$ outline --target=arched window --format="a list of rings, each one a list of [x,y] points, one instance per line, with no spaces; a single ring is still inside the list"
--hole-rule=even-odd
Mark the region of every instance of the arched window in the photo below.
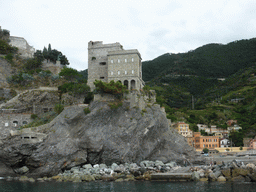
[[[13,121],[13,126],[16,127],[18,126],[18,121]]]
[[[126,80],[125,79],[124,84],[128,90],[128,80]]]
[[[24,121],[22,122],[24,126],[25,125],[27,124],[27,121]]]
[[[135,80],[131,80],[131,89],[135,89],[136,88],[136,84]]]

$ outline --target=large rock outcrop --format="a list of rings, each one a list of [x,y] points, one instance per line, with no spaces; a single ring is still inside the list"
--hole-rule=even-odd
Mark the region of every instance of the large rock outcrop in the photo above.
[[[60,172],[78,165],[102,163],[109,164],[114,163],[133,162],[138,163],[143,160],[160,160],[164,162],[172,161],[181,162],[185,159],[195,160],[195,153],[182,136],[178,134],[175,130],[170,130],[164,111],[157,105],[148,106],[143,110],[136,107],[130,108],[129,102],[124,102],[122,106],[116,109],[111,109],[107,102],[93,102],[89,107],[91,112],[87,114],[84,113],[84,106],[74,106],[68,107],[56,118],[50,123],[34,129],[34,131],[46,134],[48,136],[41,142],[32,142],[23,138],[18,135],[12,136],[11,134],[0,142],[0,165],[4,166],[6,171],[11,169],[16,170],[25,166],[29,168],[27,175],[36,176],[55,175]],[[0,168],[0,176],[4,174]]]

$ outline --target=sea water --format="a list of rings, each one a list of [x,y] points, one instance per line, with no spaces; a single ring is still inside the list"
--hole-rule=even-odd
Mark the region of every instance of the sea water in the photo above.
[[[0,192],[120,192],[132,192],[136,191],[141,192],[160,192],[165,191],[176,192],[202,192],[227,192],[240,191],[238,192],[256,191],[256,183],[241,183],[227,182],[223,183],[215,182],[172,182],[142,181],[120,182],[104,182],[102,181],[77,183],[67,182],[37,182],[33,183],[25,182],[20,182],[0,180]]]

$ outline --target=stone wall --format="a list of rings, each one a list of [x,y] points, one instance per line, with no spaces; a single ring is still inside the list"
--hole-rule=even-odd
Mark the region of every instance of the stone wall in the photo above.
[[[60,73],[64,66],[64,65],[61,64],[60,61],[57,61],[55,65],[53,62],[47,62],[47,60],[44,60],[42,63],[42,69],[44,70],[48,70],[52,72],[52,74],[55,74],[56,75]]]
[[[127,102],[129,102],[130,108],[134,108],[135,107],[141,109],[141,110],[146,108],[147,106],[151,106],[155,104],[156,100],[156,95],[155,91],[151,90],[147,93],[144,93],[140,91],[132,91],[128,94],[125,94],[124,97]],[[95,94],[94,97],[94,101],[109,102],[115,101],[116,99],[114,95],[110,94]],[[164,107],[160,109],[165,113]]]
[[[11,128],[19,128],[21,126],[28,124],[32,121],[31,118],[31,113],[12,113],[1,111],[0,116],[0,127]]]
[[[21,57],[28,58],[33,58],[34,52],[35,54],[35,49],[27,43],[27,42],[23,37],[19,37],[11,36],[8,38],[10,39],[10,43],[9,44],[11,45],[19,48],[19,52],[21,56]]]

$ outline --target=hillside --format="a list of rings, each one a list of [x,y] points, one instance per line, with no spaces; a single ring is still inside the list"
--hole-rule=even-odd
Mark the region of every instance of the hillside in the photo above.
[[[222,128],[227,128],[226,121],[230,119],[236,119],[239,125],[243,128],[240,132],[231,134],[231,137],[237,146],[243,145],[243,137],[254,137],[256,134],[256,122],[255,118],[256,112],[255,100],[256,88],[256,65],[256,38],[248,40],[243,40],[232,42],[226,45],[218,44],[211,44],[205,45],[187,53],[173,54],[165,54],[151,61],[143,62],[143,77],[147,84],[157,92],[157,102],[166,108],[167,117],[173,121],[184,121],[190,124],[190,126],[194,131],[198,130],[196,124],[200,123],[208,125],[216,125]],[[216,79],[221,77],[225,77],[224,82]]]
[[[164,75],[192,75],[204,77],[215,77],[213,78],[227,77],[246,67],[250,67],[256,60],[256,38],[246,40],[241,40],[232,42],[225,45],[221,44],[208,44],[191,51],[187,53],[171,54],[167,53],[156,58],[150,61],[143,62],[143,80],[148,81]]]

